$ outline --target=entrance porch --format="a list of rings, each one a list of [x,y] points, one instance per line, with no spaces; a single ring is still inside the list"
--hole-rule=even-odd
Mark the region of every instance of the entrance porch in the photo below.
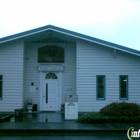
[[[26,102],[28,98],[31,98],[33,103],[38,105],[38,110],[41,111],[60,111],[61,109],[61,104],[64,104],[65,100],[65,95],[75,95],[76,93],[76,42],[67,36],[59,35],[58,33],[51,31],[46,31],[40,36],[33,37],[29,40],[27,39],[25,44],[24,47],[24,81],[24,90],[23,94],[24,102],[24,107],[26,107]]]

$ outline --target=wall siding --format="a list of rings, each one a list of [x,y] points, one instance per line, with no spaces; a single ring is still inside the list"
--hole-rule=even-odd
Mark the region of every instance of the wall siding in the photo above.
[[[103,46],[79,40],[77,43],[77,90],[79,107],[79,111],[87,112],[90,111],[98,111],[104,106],[112,102],[117,101],[123,101],[119,99],[119,75],[128,75],[129,81],[128,80],[129,86],[129,98],[128,102],[135,102],[140,103],[140,72],[140,58],[136,56],[124,52],[118,51],[117,52],[115,58],[113,57],[114,51],[113,49]],[[105,100],[97,100],[96,97],[96,75],[105,75],[106,77],[106,95]]]
[[[5,112],[9,111],[12,112],[17,108],[21,108],[23,104],[23,83],[23,48],[24,46],[22,41],[18,40],[17,41],[6,43],[0,45],[0,75],[3,75],[3,95],[1,100],[0,101],[0,110],[1,112]]]
[[[25,101],[25,97],[26,89],[25,91],[26,87],[26,43],[24,43],[24,50],[23,48],[24,52],[23,57],[24,58],[23,65],[23,107],[26,108],[26,105],[25,107],[26,103]]]
[[[26,103],[27,98],[31,98],[33,102],[34,103],[39,105],[39,89],[34,92],[34,93],[29,92],[29,87],[31,84],[31,82],[34,82],[35,87],[37,87],[39,88],[39,73],[37,67],[41,65],[41,64],[38,63],[38,48],[46,45],[48,44],[40,43],[29,43],[31,44],[26,44],[26,57],[27,59],[25,63],[26,78],[25,85],[25,97],[24,99]],[[71,43],[57,43],[59,44],[54,44],[52,45],[57,45],[64,48],[65,50],[65,61],[62,65],[64,66],[64,70],[62,73],[62,104],[64,101],[64,96],[67,95],[72,94],[76,94],[76,48],[75,44]],[[74,87],[74,91],[70,92],[65,90],[65,87]],[[46,65],[46,66],[51,64],[43,64]],[[39,110],[39,107],[38,108]]]

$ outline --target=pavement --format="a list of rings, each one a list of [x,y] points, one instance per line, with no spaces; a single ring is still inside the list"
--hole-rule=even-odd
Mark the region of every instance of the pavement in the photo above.
[[[42,112],[40,113],[24,113],[23,118],[18,120],[15,119],[15,117],[12,118],[10,122],[4,122],[0,123],[0,136],[11,136],[9,137],[16,136],[80,136],[114,136],[112,137],[117,136],[116,138],[119,136],[117,135],[127,138],[127,131],[130,127],[134,127],[135,130],[139,130],[140,128],[140,124],[132,123],[128,124],[124,123],[117,123],[89,124],[77,123],[76,121],[72,120],[65,120],[64,118],[64,114],[59,112],[60,113],[48,112]]]

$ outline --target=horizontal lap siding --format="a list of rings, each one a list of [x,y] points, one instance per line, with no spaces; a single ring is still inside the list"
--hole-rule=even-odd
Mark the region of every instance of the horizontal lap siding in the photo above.
[[[23,46],[23,42],[19,41],[13,41],[15,42],[6,43],[0,46],[0,75],[3,75],[3,96],[1,101],[0,99],[0,111],[5,112],[10,111],[14,111],[14,109],[23,107],[22,106],[23,90]]]
[[[62,91],[63,93],[62,100],[63,104],[65,100],[64,99],[65,95],[77,94],[76,93],[76,49],[75,44],[69,44],[65,46],[65,61],[64,65],[63,80],[62,82],[63,86]],[[73,91],[66,91],[66,87],[67,89],[68,87],[72,87],[73,89]]]
[[[38,63],[37,57],[39,56],[37,55],[38,45],[36,44],[26,44],[25,49],[25,59],[26,57],[25,62],[25,79],[24,83],[25,81],[24,92],[25,90],[24,97],[24,103],[26,104],[27,99],[30,98],[31,98],[34,104],[38,104],[39,98],[39,90],[37,90],[33,93],[29,92],[29,87],[31,86],[31,82],[34,82],[34,86],[38,88],[39,88],[39,73],[37,69]]]
[[[26,44],[24,42],[24,56],[23,69],[23,105],[25,109],[25,103],[26,105],[25,100],[26,86]]]
[[[119,98],[119,75],[128,75],[129,81],[129,98],[128,102],[135,102],[140,103],[140,58],[136,56],[123,52],[117,50],[115,58],[113,57],[114,51],[113,49],[103,46],[82,41],[79,40],[79,42],[77,42],[77,91],[79,103],[79,111],[99,111],[102,107],[111,102],[117,101],[121,101]],[[104,100],[96,100],[96,75],[105,75],[106,77],[106,99]]]
[[[40,64],[38,62],[38,48],[44,46],[48,44],[44,44],[38,43],[37,44],[33,43],[34,44],[26,44],[26,54],[25,52],[26,57],[24,58],[28,58],[25,63],[25,71],[26,75],[25,88],[25,97],[24,99],[26,103],[27,98],[32,98],[33,102],[39,105],[39,90],[36,90],[35,93],[30,93],[29,91],[29,87],[31,84],[31,82],[34,82],[35,87],[39,87],[39,73],[37,69],[37,68]],[[64,48],[65,52],[65,61],[62,65],[64,66],[64,70],[62,73],[62,102],[64,102],[64,96],[67,95],[72,94],[76,94],[76,48],[75,44],[71,43],[65,43],[67,44],[61,43],[57,43],[59,44],[53,44]],[[75,89],[72,91],[66,91],[66,87],[72,87]],[[47,65],[46,63],[45,65]],[[48,64],[49,66],[49,63]]]

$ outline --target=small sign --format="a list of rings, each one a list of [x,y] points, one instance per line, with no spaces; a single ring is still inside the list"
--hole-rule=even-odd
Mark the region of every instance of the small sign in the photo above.
[[[51,67],[46,67],[40,66],[39,68],[38,66],[38,71],[63,71],[63,67],[53,67],[55,66]]]
[[[35,92],[36,90],[37,89],[33,86],[30,86],[29,88],[29,92]]]
[[[75,104],[73,103],[69,103],[68,106],[75,106]]]
[[[74,91],[74,87],[65,87],[65,91]]]

